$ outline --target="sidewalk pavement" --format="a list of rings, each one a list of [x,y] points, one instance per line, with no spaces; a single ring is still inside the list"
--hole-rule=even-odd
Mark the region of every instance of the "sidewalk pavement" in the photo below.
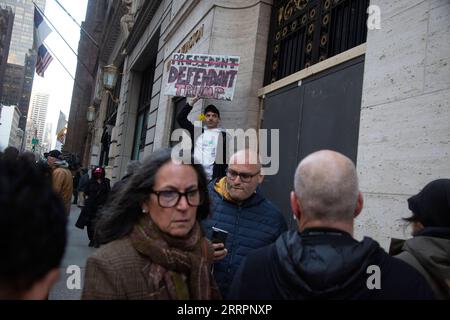
[[[49,295],[49,300],[77,300],[81,298],[84,275],[85,265],[87,259],[95,250],[94,248],[88,247],[89,240],[87,236],[86,227],[83,231],[75,227],[75,223],[79,215],[80,209],[76,205],[72,205],[67,228],[68,228],[68,240],[64,257],[60,269],[60,279],[53,287]],[[69,266],[78,266],[81,271],[81,288],[69,289],[67,283],[72,284],[76,284],[76,281],[73,281],[75,273],[78,273],[70,269]]]

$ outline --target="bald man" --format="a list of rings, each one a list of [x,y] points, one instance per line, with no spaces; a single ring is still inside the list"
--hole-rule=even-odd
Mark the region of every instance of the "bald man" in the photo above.
[[[228,298],[233,299],[434,299],[433,293],[421,275],[404,262],[391,257],[381,248],[377,242],[367,237],[360,242],[353,238],[354,219],[360,214],[363,206],[363,199],[358,187],[358,181],[355,167],[351,160],[338,152],[323,150],[310,155],[300,162],[295,174],[294,189],[290,195],[291,207],[296,220],[298,230],[289,231],[280,236],[275,243],[255,251],[244,260],[232,284]]]
[[[213,239],[213,227],[225,230],[228,234],[225,244],[227,253],[224,259],[217,261],[214,265],[214,275],[223,297],[227,295],[229,286],[243,258],[253,250],[267,245],[275,241],[281,233],[287,230],[286,222],[279,209],[261,194],[258,187],[262,182],[264,178],[261,171],[261,164],[257,154],[249,150],[241,150],[231,156],[225,178],[213,180],[209,185],[209,191],[211,199],[211,217],[203,221],[203,226],[208,238]],[[224,256],[220,254],[221,248],[217,246],[217,256]]]

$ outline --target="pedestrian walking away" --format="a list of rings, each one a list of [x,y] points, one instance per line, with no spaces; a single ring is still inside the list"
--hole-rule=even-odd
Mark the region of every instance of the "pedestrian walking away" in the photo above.
[[[53,188],[56,193],[62,198],[66,210],[66,214],[69,215],[72,198],[73,188],[73,183],[72,174],[69,169],[69,165],[66,161],[62,159],[62,153],[58,150],[53,150],[45,154],[48,164],[51,169],[52,173]]]
[[[361,242],[353,238],[354,219],[361,213],[363,206],[363,198],[359,190],[356,169],[352,161],[342,154],[327,149],[311,154],[301,161],[295,173],[294,188],[290,195],[291,206],[297,223],[297,230],[286,231],[273,244],[250,253],[242,264],[233,281],[228,298],[233,299],[287,300],[324,299],[361,299],[366,300],[433,299],[434,295],[423,276],[413,268],[404,262],[388,255],[377,242],[365,236]]]
[[[97,246],[94,237],[97,221],[99,220],[102,207],[104,206],[107,200],[110,189],[110,183],[109,179],[105,177],[105,170],[101,167],[97,167],[92,170],[92,176],[87,185],[85,191],[85,206],[83,207],[78,220],[77,221],[76,226],[82,229],[86,226],[89,240],[89,247]]]

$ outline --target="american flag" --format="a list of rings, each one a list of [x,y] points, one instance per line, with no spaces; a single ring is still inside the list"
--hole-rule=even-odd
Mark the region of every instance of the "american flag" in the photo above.
[[[39,76],[44,77],[44,73],[48,66],[51,62],[53,58],[48,51],[44,45],[45,44],[41,44],[38,50],[37,60],[36,67],[36,72]]]

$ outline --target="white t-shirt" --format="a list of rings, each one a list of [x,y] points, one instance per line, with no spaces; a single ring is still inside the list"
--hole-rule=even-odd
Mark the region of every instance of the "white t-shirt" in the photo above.
[[[202,135],[197,138],[194,149],[194,156],[197,162],[202,164],[206,172],[208,180],[212,179],[213,171],[213,165],[216,159],[216,151],[218,143],[218,139],[221,132],[221,130],[217,128],[212,129],[205,129]]]

